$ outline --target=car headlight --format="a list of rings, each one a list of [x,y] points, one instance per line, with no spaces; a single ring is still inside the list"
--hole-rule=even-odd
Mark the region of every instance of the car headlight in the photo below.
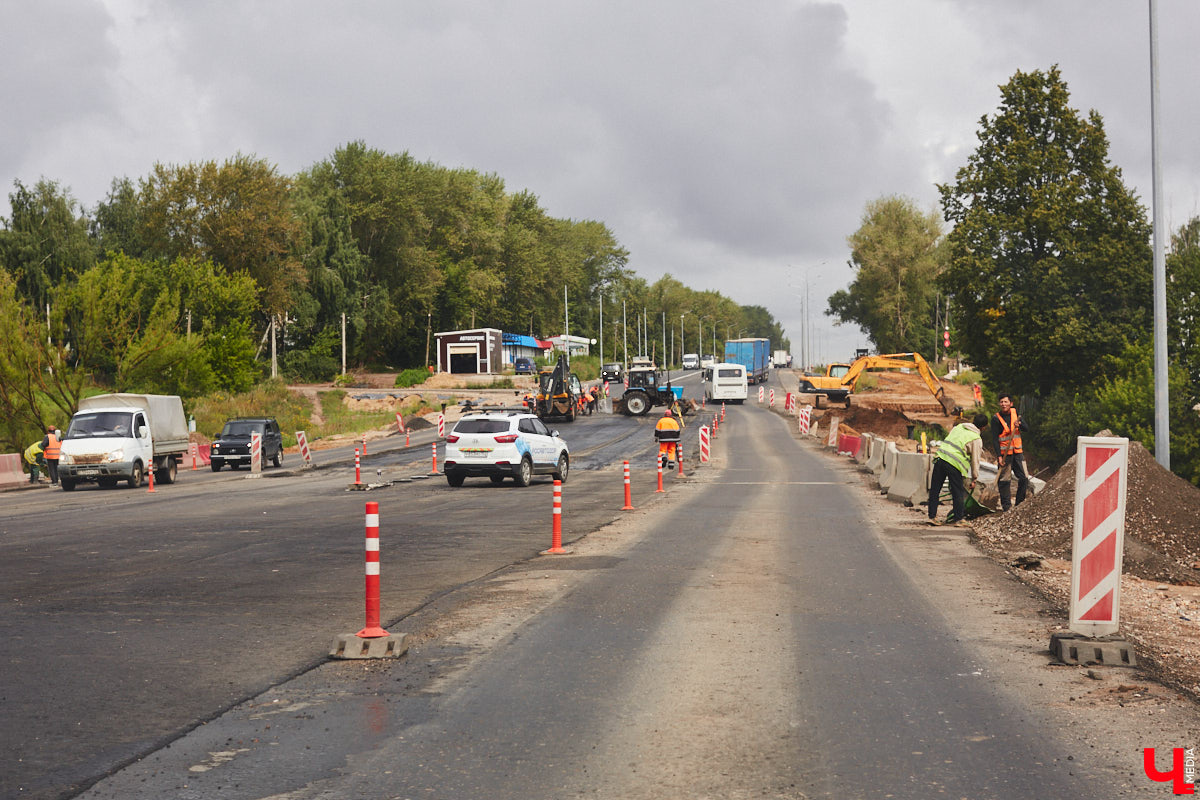
[[[60,457],[59,461],[60,465],[68,465],[73,464],[73,456],[65,453],[60,453]]]
[[[220,446],[218,443],[214,443],[210,446],[212,451],[216,451],[220,450]]]
[[[106,463],[110,463],[119,462],[124,460],[124,453],[123,449],[118,449],[108,453],[105,458]]]

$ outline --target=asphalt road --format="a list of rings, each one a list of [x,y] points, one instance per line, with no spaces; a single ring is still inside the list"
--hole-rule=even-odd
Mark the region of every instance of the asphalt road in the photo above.
[[[432,431],[423,431],[406,450],[399,436],[372,447],[363,462],[364,482],[398,481],[392,486],[367,493],[346,490],[353,479],[352,447],[315,453],[320,469],[300,471],[294,455],[280,472],[269,468],[261,479],[248,479],[246,471],[181,470],[178,482],[155,491],[80,487],[70,493],[47,489],[0,494],[0,752],[0,797],[65,798],[230,708],[325,661],[333,636],[363,627],[363,501],[380,502],[383,571],[381,593],[385,627],[395,625],[455,588],[535,556],[550,544],[551,480],[539,475],[528,489],[476,479],[454,490],[440,478],[399,482],[429,473]],[[556,424],[573,451],[572,472],[564,489],[564,539],[569,542],[612,521],[624,502],[619,462],[631,460],[639,505],[655,503],[653,419],[596,415]],[[685,448],[695,448],[695,425],[685,432]],[[696,387],[695,372],[684,383]]]
[[[884,529],[859,499],[860,483],[853,471],[796,444],[780,418],[756,407],[732,408],[714,464],[668,497],[579,540],[574,556],[523,560],[434,601],[405,620],[416,634],[414,650],[399,661],[325,664],[262,694],[90,789],[86,798],[445,798],[678,797],[879,798],[1160,797],[1166,789],[1138,776],[1138,744],[1153,745],[1137,712],[1112,709],[1133,734],[1123,738],[1046,704],[1043,683],[1061,689],[1075,679],[1033,657],[989,659],[992,608],[956,615],[945,598],[980,604],[984,586],[1020,614],[1021,594],[963,558],[963,549],[943,535],[916,546],[937,548],[949,593],[939,593],[903,554],[915,532]]]

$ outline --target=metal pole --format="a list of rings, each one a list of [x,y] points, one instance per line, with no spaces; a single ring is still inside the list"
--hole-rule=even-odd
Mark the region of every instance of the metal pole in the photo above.
[[[603,365],[604,359],[603,330],[603,295],[601,291],[599,299],[599,339],[600,361]]]
[[[1151,122],[1153,221],[1153,299],[1155,427],[1155,459],[1163,468],[1170,469],[1170,446],[1168,404],[1168,376],[1166,308],[1165,248],[1161,217],[1162,201],[1162,184],[1160,170],[1160,157],[1157,135],[1160,101],[1157,71],[1157,17],[1155,0],[1149,0],[1150,60],[1151,90]]]
[[[344,311],[341,316],[341,332],[342,336],[341,349],[341,373],[346,374],[346,316]]]
[[[569,319],[567,292],[567,287],[564,285],[564,344],[566,352],[567,364],[570,365]]]
[[[622,336],[622,343],[624,367],[623,373],[628,369],[627,330],[627,316],[626,301],[622,300],[622,317],[623,321]]]

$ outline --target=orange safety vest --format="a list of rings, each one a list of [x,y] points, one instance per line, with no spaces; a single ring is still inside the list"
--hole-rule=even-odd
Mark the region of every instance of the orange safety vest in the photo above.
[[[999,440],[1001,455],[1019,454],[1023,453],[1022,444],[1016,408],[1009,408],[1010,419],[1006,421],[1000,412],[996,413],[1001,425],[1001,433]]]
[[[58,460],[60,455],[60,442],[56,433],[47,433],[47,445],[43,453],[43,457],[47,460]]]

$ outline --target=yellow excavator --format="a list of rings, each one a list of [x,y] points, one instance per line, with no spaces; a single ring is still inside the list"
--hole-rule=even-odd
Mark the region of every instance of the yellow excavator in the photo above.
[[[959,416],[962,411],[946,394],[945,390],[925,359],[917,352],[865,356],[855,360],[841,378],[841,383],[847,389],[846,406],[850,406],[849,393],[853,393],[858,378],[866,369],[892,369],[901,368],[916,369],[935,398],[948,416]]]

